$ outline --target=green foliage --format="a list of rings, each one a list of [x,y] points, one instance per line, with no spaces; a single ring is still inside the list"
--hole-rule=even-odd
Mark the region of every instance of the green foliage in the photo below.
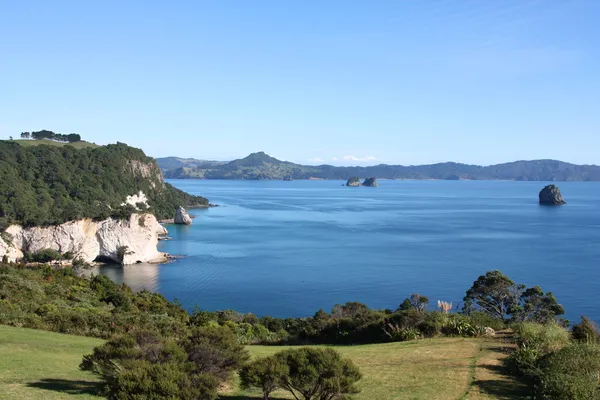
[[[263,400],[268,400],[270,393],[279,388],[281,383],[289,374],[289,368],[287,364],[283,362],[281,357],[272,356],[258,359],[247,365],[242,368],[239,373],[242,389],[249,389],[253,387],[261,388],[263,395]]]
[[[595,400],[600,399],[600,388],[599,384],[600,368],[600,346],[588,344],[572,344],[545,356],[539,363],[538,386],[539,398],[557,400]]]
[[[160,295],[144,291],[135,293],[125,285],[117,285],[104,275],[91,278],[80,277],[70,268],[55,269],[48,267],[30,268],[4,265],[0,270],[0,324],[33,328],[73,334],[105,338],[134,329],[157,329],[166,335],[179,336],[183,335],[187,329],[188,313],[175,304],[169,302]]]
[[[0,141],[0,230],[14,223],[28,226],[53,225],[81,218],[104,219],[109,217],[126,218],[136,209],[131,206],[121,206],[126,197],[141,191],[147,195],[150,211],[160,218],[172,218],[178,206],[192,207],[208,205],[208,201],[201,197],[189,195],[163,182],[160,171],[152,158],[146,157],[142,151],[121,143],[101,147],[77,149],[71,146],[57,147],[44,145],[25,147],[13,142]]]
[[[544,356],[560,349],[568,345],[570,341],[569,333],[566,329],[554,322],[544,325],[538,323],[528,322],[519,324],[516,328],[517,348],[509,357],[509,363],[515,371],[525,376],[534,377],[537,373],[537,363],[540,358]]]
[[[336,398],[340,399],[347,395],[355,394],[360,391],[355,385],[362,377],[358,368],[349,359],[343,359],[338,352],[330,348],[303,348],[283,351],[274,356],[287,366],[290,372],[280,382],[280,386],[294,395],[297,399],[301,397],[307,400],[328,400]]]
[[[181,345],[176,340],[166,339],[156,332],[152,331],[135,331],[131,335],[117,336],[95,349],[92,354],[84,356],[80,368],[85,371],[90,371],[98,375],[105,384],[105,394],[111,399],[162,399],[167,398],[193,400],[200,398],[205,399],[215,399],[217,395],[216,391],[219,384],[218,377],[199,370],[188,360],[188,356]]]
[[[97,374],[105,383],[107,397],[117,399],[216,399],[219,384],[226,381],[234,371],[242,367],[249,357],[247,351],[239,345],[231,331],[223,327],[214,328],[197,328],[180,338],[166,338],[154,330],[136,330],[129,334],[114,337],[101,346],[95,348],[92,354],[85,356],[79,368]]]
[[[239,344],[235,335],[231,330],[225,327],[201,327],[192,329],[191,333],[183,345],[188,355],[190,361],[194,363],[198,371],[205,373],[209,373],[217,377],[222,381],[227,380],[230,376],[231,371],[240,369],[249,358],[248,352]]]
[[[579,324],[574,325],[572,329],[572,333],[573,339],[581,342],[590,343],[600,343],[600,330],[595,322],[594,322],[585,316],[582,316]]]
[[[466,293],[463,313],[467,314],[478,311],[488,314],[494,318],[505,321],[531,321],[541,323],[546,323],[557,320],[557,316],[564,314],[564,310],[551,292],[545,294],[539,286],[526,289],[525,285],[515,283],[499,271],[489,271],[484,275],[480,276]]]
[[[28,262],[32,262],[45,263],[53,261],[57,261],[69,258],[67,254],[63,255],[59,252],[55,250],[51,249],[42,249],[37,252],[33,253],[27,252],[24,253],[24,261]]]

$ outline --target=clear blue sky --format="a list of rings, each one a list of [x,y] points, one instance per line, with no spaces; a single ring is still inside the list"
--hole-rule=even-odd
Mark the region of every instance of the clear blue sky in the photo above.
[[[278,158],[302,163],[365,164],[389,163],[412,164],[452,161],[485,164],[521,159],[554,158],[579,163],[600,163],[600,1],[539,1],[517,0],[464,1],[320,1],[216,1],[56,1],[0,0],[0,137],[17,136],[22,131],[48,129],[63,133],[75,132],[98,144],[121,141],[144,149],[148,155],[233,159],[261,149]]]

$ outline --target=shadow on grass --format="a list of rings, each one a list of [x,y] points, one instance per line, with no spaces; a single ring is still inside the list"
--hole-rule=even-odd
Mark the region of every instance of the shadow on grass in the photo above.
[[[27,386],[29,387],[64,393],[72,395],[85,394],[93,395],[98,394],[102,384],[99,382],[76,380],[52,379],[43,379],[39,381],[28,383]]]
[[[528,398],[528,393],[523,386],[510,381],[500,380],[488,380],[482,381],[477,380],[473,384],[478,387],[481,392],[494,397],[494,398],[502,400],[523,399]]]

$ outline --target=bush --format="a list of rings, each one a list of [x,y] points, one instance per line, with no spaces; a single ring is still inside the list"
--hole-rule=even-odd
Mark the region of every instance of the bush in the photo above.
[[[289,368],[289,374],[282,379],[280,383],[281,387],[293,394],[294,398],[299,398],[303,396],[305,400],[343,398],[343,396],[354,394],[360,392],[356,385],[362,376],[358,368],[349,360],[343,359],[337,351],[329,348],[302,348],[283,351],[274,356]]]
[[[516,331],[517,343],[517,348],[509,357],[508,362],[515,372],[531,378],[537,376],[537,363],[540,358],[555,351],[559,350],[568,345],[570,341],[569,332],[556,323],[552,323],[545,325],[528,322],[519,324]]]
[[[540,362],[539,373],[539,394],[542,399],[563,400],[595,400],[600,399],[599,377],[600,371],[600,349],[599,345],[579,344],[574,344],[565,347],[544,357]]]
[[[94,349],[93,353],[84,357],[80,369],[97,374],[105,383],[107,396],[112,399],[208,399],[216,399],[218,386],[230,376],[231,372],[241,367],[248,357],[246,350],[237,344],[232,333],[226,328],[209,329],[200,328],[193,331],[190,336],[182,340],[167,339],[155,331],[137,331],[130,335],[116,336],[101,346]]]
[[[586,317],[582,315],[580,323],[573,326],[572,331],[573,339],[583,342],[592,343],[596,343],[600,342],[600,331],[597,325],[593,321]]]
[[[280,358],[273,356],[259,359],[247,365],[240,370],[241,388],[248,389],[252,387],[256,387],[261,389],[263,394],[263,400],[268,400],[270,393],[279,388],[281,384],[289,375],[289,366]]]
[[[55,250],[51,249],[43,249],[33,253],[27,252],[24,253],[24,260],[27,262],[35,262],[44,263],[54,261],[58,261],[63,259],[63,255],[59,252]]]

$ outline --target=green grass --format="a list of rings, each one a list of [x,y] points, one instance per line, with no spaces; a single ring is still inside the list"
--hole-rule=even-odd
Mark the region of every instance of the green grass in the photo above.
[[[363,378],[360,382],[361,393],[355,397],[356,400],[453,399],[483,400],[517,398],[524,395],[523,388],[506,375],[498,366],[505,355],[500,349],[499,341],[490,339],[440,338],[408,342],[357,346],[335,347],[338,351],[355,362],[363,374]],[[260,399],[259,390],[245,391],[234,389],[224,394],[221,398],[231,400]],[[253,357],[267,356],[283,349],[282,347],[266,346],[248,346]],[[274,399],[292,399],[287,392],[279,391],[273,394]],[[507,392],[507,398],[501,393]]]
[[[90,353],[93,348],[103,342],[97,339],[59,334],[50,332],[4,326],[0,325],[0,399],[36,400],[41,399],[55,400],[62,399],[101,399],[91,394],[99,383],[91,374],[80,371],[78,367],[83,355]]]
[[[362,392],[354,398],[360,400],[466,399],[471,400],[511,399],[521,398],[524,392],[522,387],[506,374],[501,362],[505,355],[500,348],[502,344],[500,340],[486,339],[440,338],[412,342],[336,347],[344,356],[353,360],[359,367],[363,375],[360,385]],[[101,399],[93,394],[99,383],[93,375],[80,371],[78,367],[83,355],[88,354],[103,341],[96,339],[0,325],[0,399],[50,400],[61,399]],[[261,399],[258,391],[242,391],[237,388],[236,380],[220,394],[223,400]],[[285,348],[278,346],[248,346],[252,357],[260,357],[273,354]],[[273,394],[273,400],[291,399],[290,394],[280,391]]]
[[[67,145],[73,146],[73,147],[78,149],[85,148],[89,148],[100,147],[93,143],[88,142],[84,141],[69,143],[58,142],[50,140],[37,140],[19,139],[15,139],[17,140],[12,140],[22,146],[29,147],[29,146],[46,145],[61,147]]]

